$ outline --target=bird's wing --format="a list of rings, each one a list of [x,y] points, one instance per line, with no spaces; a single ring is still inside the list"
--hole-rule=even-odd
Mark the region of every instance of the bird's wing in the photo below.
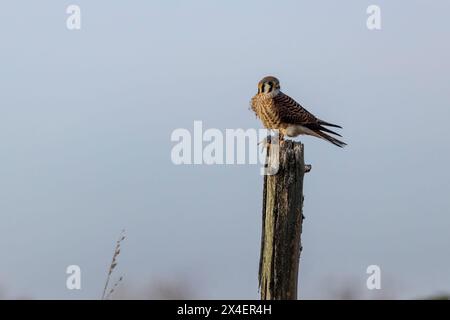
[[[279,117],[283,123],[304,125],[313,124],[319,124],[319,120],[314,115],[309,112],[293,99],[287,95],[281,92],[273,98],[276,107],[279,113]]]
[[[346,144],[326,134],[325,132],[340,136],[341,135],[323,126],[327,126],[341,128],[340,126],[326,122],[316,117],[304,108],[292,98],[281,92],[273,98],[280,118],[281,122],[289,124],[301,125],[313,131],[323,138],[341,147]]]
[[[320,130],[340,136],[339,134],[328,129],[322,126],[329,126],[339,128],[343,127],[330,123],[326,122],[316,117],[304,108],[297,102],[286,94],[280,92],[280,93],[273,98],[276,106],[278,110],[281,121],[288,124],[296,124],[304,126],[309,128],[313,130]]]

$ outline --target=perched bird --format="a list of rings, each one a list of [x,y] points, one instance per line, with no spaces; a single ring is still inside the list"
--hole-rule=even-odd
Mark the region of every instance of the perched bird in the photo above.
[[[265,128],[270,129],[278,129],[280,134],[280,141],[285,135],[289,137],[295,137],[299,135],[309,135],[324,139],[339,147],[343,147],[347,144],[328,134],[332,134],[341,137],[341,135],[327,128],[328,127],[342,128],[341,126],[326,122],[317,118],[309,112],[293,99],[280,91],[280,84],[278,79],[272,76],[269,76],[262,79],[258,84],[258,93],[251,99],[251,108],[261,120]]]

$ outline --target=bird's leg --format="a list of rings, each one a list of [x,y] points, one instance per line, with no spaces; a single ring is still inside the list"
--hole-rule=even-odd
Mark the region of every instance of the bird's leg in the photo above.
[[[282,145],[283,145],[285,140],[284,135],[284,134],[280,132],[279,135],[278,140],[279,138],[279,144]]]
[[[279,144],[280,142],[284,140],[283,134],[278,131],[279,130],[274,130],[272,135],[270,134],[259,143],[259,144],[264,143],[265,146],[268,145],[275,143]]]
[[[275,142],[277,142],[280,144],[282,144],[285,140],[284,135],[280,132],[276,133],[275,132],[275,136],[273,136],[270,135],[265,138],[258,143],[258,145],[263,144],[263,146],[264,148],[270,145]],[[275,139],[276,138],[278,139]]]
[[[269,136],[267,137],[266,137],[258,143],[258,145],[262,144],[263,148],[267,148],[271,143],[271,137]]]

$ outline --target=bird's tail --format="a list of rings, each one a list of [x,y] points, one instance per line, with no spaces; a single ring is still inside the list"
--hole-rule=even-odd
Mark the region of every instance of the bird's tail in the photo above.
[[[341,128],[342,130],[342,127],[338,125],[330,123],[327,122],[322,120],[318,120],[319,124],[319,125],[328,126],[334,127],[337,128]]]
[[[324,132],[318,130],[314,130],[318,137],[319,137],[341,148],[347,145],[346,143],[335,138],[329,135]]]

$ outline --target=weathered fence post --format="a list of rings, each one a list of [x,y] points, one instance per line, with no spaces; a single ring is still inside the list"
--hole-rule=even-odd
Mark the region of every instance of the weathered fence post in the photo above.
[[[300,253],[302,249],[301,238],[303,216],[302,212],[303,202],[303,181],[304,173],[309,171],[312,167],[304,165],[304,146],[299,142],[286,140],[279,146],[279,165],[277,174],[264,176],[261,247],[259,271],[259,283],[261,298],[263,300],[297,299],[297,289]],[[268,150],[267,154],[269,166],[272,159]],[[269,143],[268,148],[273,148]]]

